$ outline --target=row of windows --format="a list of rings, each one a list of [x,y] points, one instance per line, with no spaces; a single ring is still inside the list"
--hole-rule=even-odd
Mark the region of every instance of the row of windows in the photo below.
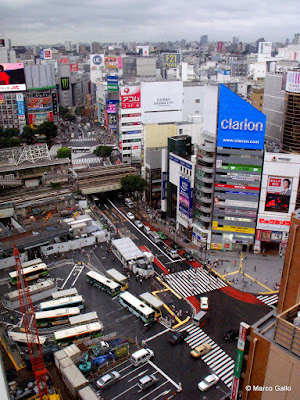
[[[182,166],[180,166],[180,172],[181,172],[187,175],[192,176],[192,170],[189,169]]]

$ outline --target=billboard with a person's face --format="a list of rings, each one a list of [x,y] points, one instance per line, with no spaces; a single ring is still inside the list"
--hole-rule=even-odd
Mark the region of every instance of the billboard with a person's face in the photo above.
[[[293,181],[292,178],[285,177],[281,177],[269,176],[268,179],[267,192],[266,196],[265,211],[278,212],[288,213],[289,209],[290,199]]]
[[[25,80],[24,67],[22,63],[0,63],[0,92],[21,91],[25,91],[26,89]]]

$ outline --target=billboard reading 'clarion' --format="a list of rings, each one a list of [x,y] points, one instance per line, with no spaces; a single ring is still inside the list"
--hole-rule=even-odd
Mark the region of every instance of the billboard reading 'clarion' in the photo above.
[[[223,85],[220,85],[218,124],[218,134],[217,147],[235,148],[263,150],[264,145],[265,130],[266,120],[266,116],[249,104]]]

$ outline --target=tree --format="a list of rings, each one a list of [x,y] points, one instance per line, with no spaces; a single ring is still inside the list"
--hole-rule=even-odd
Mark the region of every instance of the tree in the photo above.
[[[133,195],[136,197],[144,191],[146,185],[146,181],[144,179],[137,175],[127,175],[121,179],[121,188],[124,193],[128,195]]]
[[[52,121],[48,121],[38,126],[37,130],[37,134],[42,135],[46,137],[47,144],[50,144],[52,141],[57,135],[57,126]]]
[[[21,144],[21,140],[19,138],[15,138],[7,137],[8,138],[3,137],[5,138],[0,138],[0,148],[4,148],[20,146]]]
[[[100,157],[110,157],[111,154],[113,149],[109,146],[98,146],[94,151],[93,153],[97,156]]]
[[[64,119],[67,120],[71,122],[75,122],[76,121],[76,117],[73,115],[69,113],[67,114],[66,114]]]
[[[4,131],[3,130],[2,136],[5,137],[19,137],[20,133],[19,129],[15,128],[9,128]]]
[[[35,141],[35,135],[36,131],[28,125],[26,125],[23,129],[21,136],[21,140],[22,140],[27,144],[29,145],[34,143]]]
[[[76,107],[75,112],[76,115],[81,116],[83,115],[83,112],[85,108],[82,106],[78,107]]]
[[[67,158],[71,159],[71,150],[67,147],[60,147],[62,148],[58,149],[57,153],[57,157],[60,158]]]
[[[64,119],[65,119],[65,116],[69,113],[68,109],[62,106],[59,106],[59,113],[61,118]]]

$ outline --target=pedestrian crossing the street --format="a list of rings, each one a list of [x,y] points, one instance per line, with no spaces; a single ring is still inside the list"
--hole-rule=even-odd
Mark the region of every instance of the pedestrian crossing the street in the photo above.
[[[229,388],[231,387],[232,383],[234,368],[234,361],[202,330],[202,329],[192,324],[190,324],[180,329],[181,330],[185,330],[190,334],[185,340],[186,342],[192,349],[205,343],[209,343],[213,349],[207,353],[207,354],[201,357],[201,360],[205,362],[208,366],[227,386]]]
[[[212,277],[206,270],[200,270],[199,268],[195,268],[166,275],[165,278],[169,286],[177,293],[183,298],[219,289],[228,285],[219,278]]]
[[[263,295],[257,296],[257,300],[258,299],[267,305],[271,307],[272,306],[276,305],[278,301],[278,295],[276,294],[272,295]]]
[[[76,158],[72,159],[72,164],[94,164],[98,163],[97,164],[101,162],[101,159],[97,157],[91,157],[87,158]]]

